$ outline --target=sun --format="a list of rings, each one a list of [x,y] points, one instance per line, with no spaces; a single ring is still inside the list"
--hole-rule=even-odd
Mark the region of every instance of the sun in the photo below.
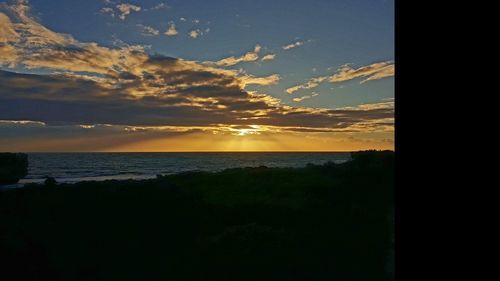
[[[261,128],[261,126],[257,125],[251,125],[247,127],[249,128],[233,129],[233,135],[239,136],[254,135],[260,134]]]

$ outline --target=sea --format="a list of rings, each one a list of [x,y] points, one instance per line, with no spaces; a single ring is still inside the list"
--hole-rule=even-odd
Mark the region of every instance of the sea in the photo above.
[[[214,172],[230,168],[245,167],[257,167],[261,166],[272,167],[305,167],[308,163],[317,164],[323,164],[327,162],[342,163],[350,160],[352,155],[348,152],[215,152],[201,153],[197,152],[189,153],[175,153],[170,153],[28,153],[29,167],[28,175],[17,184],[9,187],[20,187],[27,183],[41,183],[48,177],[54,177],[58,183],[73,183],[83,181],[99,181],[113,179],[121,180],[128,179],[147,179],[154,178],[158,175],[165,175],[191,171],[205,171]]]

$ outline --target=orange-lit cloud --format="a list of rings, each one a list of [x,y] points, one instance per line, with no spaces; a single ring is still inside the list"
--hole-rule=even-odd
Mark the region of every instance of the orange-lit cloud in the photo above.
[[[318,77],[310,79],[309,81],[304,84],[291,87],[285,90],[289,94],[293,94],[293,93],[302,89],[311,89],[316,87],[321,83],[327,79],[329,78],[325,76],[321,77]]]
[[[314,92],[310,95],[308,95],[297,98],[295,98],[291,99],[295,102],[302,102],[304,100],[309,99],[313,97],[315,97],[319,95],[318,93],[314,93]]]
[[[381,79],[394,76],[395,70],[395,66],[393,62],[378,62],[380,63],[375,63],[355,69],[347,65],[343,65],[336,73],[330,76],[323,76],[312,78],[304,84],[297,85],[286,89],[285,91],[289,94],[293,94],[293,93],[303,89],[312,89],[317,87],[323,82],[328,80],[333,83],[347,81],[359,78],[366,78],[359,83],[364,83],[368,81]]]
[[[261,51],[261,47],[258,43],[253,50],[253,51],[248,52],[243,55],[239,57],[235,57],[233,56],[226,58],[220,60],[215,62],[205,62],[205,64],[209,65],[213,65],[223,67],[228,66],[232,66],[242,62],[250,62],[257,61],[259,58],[259,52]]]
[[[275,59],[276,58],[276,54],[268,54],[264,55],[261,59],[261,61],[270,61]]]
[[[386,66],[379,71],[373,74],[361,82],[362,83],[364,83],[371,80],[376,80],[388,77],[391,77],[395,75],[395,65],[393,64]]]
[[[280,79],[280,77],[278,74],[274,74],[266,77],[257,77],[249,75],[244,75],[239,78],[240,81],[242,81],[242,85],[243,89],[246,85],[272,85],[278,83]]]
[[[191,38],[195,39],[202,35],[202,32],[198,29],[193,29],[195,30],[191,30],[188,34]]]
[[[394,64],[391,62],[378,62],[380,63],[375,63],[355,69],[347,65],[342,66],[338,71],[338,72],[329,78],[329,81],[334,82],[340,82],[355,79],[361,77],[367,77],[363,82],[371,80],[374,80],[392,76],[394,75]]]
[[[304,42],[302,41],[297,41],[292,43],[291,43],[282,47],[285,50],[289,50],[300,46],[304,44]]]
[[[119,16],[120,19],[125,20],[126,16],[130,14],[132,12],[137,12],[141,11],[141,7],[139,6],[127,3],[121,3],[123,4],[119,4],[115,7],[120,11],[121,14]]]
[[[164,34],[168,36],[176,36],[178,34],[178,30],[177,32],[176,27],[174,23],[169,23],[169,26],[167,30]]]

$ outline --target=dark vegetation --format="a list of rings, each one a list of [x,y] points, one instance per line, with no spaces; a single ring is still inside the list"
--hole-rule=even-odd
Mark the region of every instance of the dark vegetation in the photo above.
[[[28,158],[26,154],[20,153],[0,153],[0,185],[5,184],[14,184],[18,182],[22,178],[26,176],[28,171]]]
[[[15,190],[0,191],[0,255],[4,256],[0,272],[3,280],[262,280],[393,280],[388,258],[392,249],[393,223],[394,153],[389,151],[353,153],[353,161],[342,164],[309,165],[301,169],[264,167],[231,169],[216,173],[195,172],[164,176],[152,180],[88,182],[73,184],[58,184],[49,180],[46,185],[31,185]]]

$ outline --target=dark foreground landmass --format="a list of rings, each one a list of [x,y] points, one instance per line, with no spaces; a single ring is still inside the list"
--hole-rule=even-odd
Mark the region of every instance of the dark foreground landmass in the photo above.
[[[392,280],[394,152],[372,152],[353,153],[353,161],[342,164],[309,165],[301,169],[283,168],[251,168],[231,169],[216,173],[195,172],[159,177],[153,180],[88,182],[58,185],[48,181],[46,185],[29,185],[21,189],[0,191],[0,255],[4,257],[1,266],[1,280],[215,280]]]
[[[26,154],[20,153],[0,153],[0,185],[7,184],[14,184],[18,182],[22,178],[26,176],[28,172],[28,158]]]

